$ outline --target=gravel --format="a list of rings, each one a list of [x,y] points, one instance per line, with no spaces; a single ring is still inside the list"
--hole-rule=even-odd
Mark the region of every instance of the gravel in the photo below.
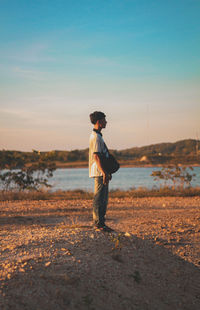
[[[9,309],[20,310],[31,309],[35,310],[85,309],[108,309],[131,310],[156,309],[160,310],[170,309],[191,310],[200,309],[200,197],[158,197],[160,198],[110,199],[107,215],[107,224],[116,231],[111,233],[95,232],[92,227],[92,201],[88,200],[40,201],[9,201],[1,202],[0,213],[0,240],[1,244],[0,269],[0,309],[5,310]]]

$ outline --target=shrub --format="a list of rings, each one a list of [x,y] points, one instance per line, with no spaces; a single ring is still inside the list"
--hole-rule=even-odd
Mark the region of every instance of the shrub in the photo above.
[[[170,166],[164,167],[160,170],[154,171],[152,172],[151,176],[153,176],[155,181],[162,180],[164,181],[164,187],[170,187],[174,189],[179,189],[183,190],[186,187],[191,187],[191,182],[195,174],[190,174],[189,170],[193,171],[193,167],[185,167],[177,165],[173,165],[175,166]]]
[[[1,188],[7,191],[7,190],[16,189],[20,191],[29,190],[38,190],[42,186],[47,187],[51,187],[48,183],[48,179],[53,176],[53,172],[55,169],[55,163],[51,159],[51,154],[46,153],[41,154],[40,152],[33,151],[33,156],[35,160],[32,164],[27,164],[26,160],[19,162],[19,158],[14,153],[12,158],[9,153],[9,157],[5,162],[4,167],[2,164],[0,169],[2,169],[0,174]]]

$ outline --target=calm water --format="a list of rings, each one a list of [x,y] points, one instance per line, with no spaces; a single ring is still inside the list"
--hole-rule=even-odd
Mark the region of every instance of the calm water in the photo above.
[[[118,172],[113,175],[113,178],[109,185],[109,189],[120,189],[125,190],[129,189],[133,187],[137,188],[140,187],[145,187],[150,189],[156,186],[159,187],[159,183],[154,181],[152,176],[151,178],[151,172],[160,169],[155,167],[153,168],[145,168],[121,168]],[[53,185],[52,190],[54,191],[59,189],[62,190],[69,190],[80,189],[92,191],[93,189],[93,180],[88,177],[88,168],[75,169],[58,169],[54,172],[54,176],[49,181],[50,184]],[[193,173],[197,174],[195,178],[192,182],[192,186],[200,186],[200,167],[194,167]]]

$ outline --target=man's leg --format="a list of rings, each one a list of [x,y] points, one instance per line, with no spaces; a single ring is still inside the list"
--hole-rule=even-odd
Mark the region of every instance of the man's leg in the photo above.
[[[103,201],[102,208],[101,216],[102,216],[101,218],[103,223],[105,224],[106,219],[105,218],[106,213],[107,209],[108,201],[108,195],[109,189],[108,184],[106,185],[104,185]]]
[[[93,217],[94,225],[97,226],[103,226],[105,223],[105,216],[107,208],[108,198],[108,185],[104,185],[103,182],[103,177],[95,177],[94,195],[93,208]]]

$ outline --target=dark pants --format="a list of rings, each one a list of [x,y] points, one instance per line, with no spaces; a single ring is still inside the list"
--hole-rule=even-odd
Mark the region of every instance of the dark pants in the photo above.
[[[103,226],[105,223],[105,216],[107,208],[108,200],[108,184],[106,185],[103,184],[103,177],[95,177],[94,191],[93,210],[93,217],[94,225],[101,226]]]

